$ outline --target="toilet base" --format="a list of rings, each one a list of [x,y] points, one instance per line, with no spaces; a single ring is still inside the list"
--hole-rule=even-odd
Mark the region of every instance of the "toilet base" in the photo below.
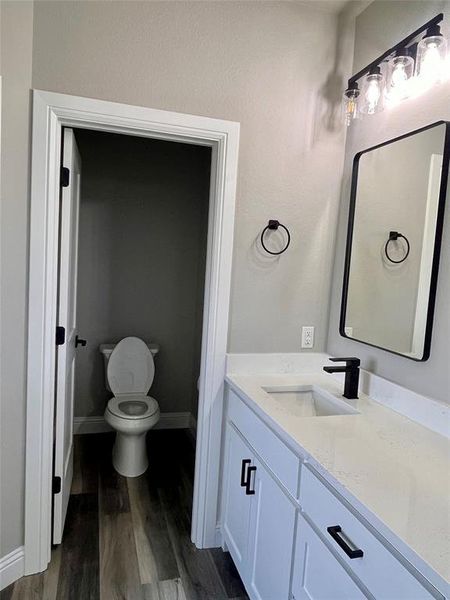
[[[147,431],[139,435],[135,434],[131,435],[117,431],[112,453],[112,461],[114,469],[121,475],[127,477],[136,477],[143,474],[148,468],[148,461],[146,443],[146,437]]]

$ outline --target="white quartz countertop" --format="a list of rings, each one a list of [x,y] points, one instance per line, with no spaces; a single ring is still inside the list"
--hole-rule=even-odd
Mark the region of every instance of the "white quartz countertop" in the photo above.
[[[398,541],[397,548],[409,559],[418,557],[422,573],[445,594],[450,580],[450,440],[403,416],[361,394],[359,399],[346,401],[360,412],[355,415],[309,417],[295,416],[292,410],[268,395],[263,388],[272,386],[317,385],[342,399],[342,386],[328,374],[311,374],[253,375],[226,375],[227,382],[290,446],[296,448],[342,493],[350,499],[358,510],[367,518],[367,509],[381,533],[393,543],[391,532]]]

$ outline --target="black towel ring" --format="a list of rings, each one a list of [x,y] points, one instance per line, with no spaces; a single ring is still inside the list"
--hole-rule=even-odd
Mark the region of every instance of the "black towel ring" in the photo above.
[[[268,224],[263,230],[260,237],[261,242],[262,246],[266,252],[272,255],[280,255],[286,251],[290,244],[291,237],[289,231],[286,226],[282,224],[277,220],[269,220]],[[267,230],[276,230],[280,227],[283,228],[287,235],[287,241],[285,247],[281,250],[276,252],[269,250],[266,246],[264,242],[264,235]]]
[[[398,264],[404,262],[407,258],[410,252],[410,245],[409,241],[406,236],[405,236],[399,232],[395,231],[391,231],[389,234],[389,238],[386,243],[384,249],[385,254],[388,260],[394,264]],[[399,260],[395,260],[391,258],[388,252],[388,247],[390,242],[398,240],[399,238],[403,238],[405,240],[407,247],[405,256]]]

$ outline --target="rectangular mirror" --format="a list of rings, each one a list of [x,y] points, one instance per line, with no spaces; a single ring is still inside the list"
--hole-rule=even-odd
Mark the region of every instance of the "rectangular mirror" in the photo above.
[[[340,335],[416,360],[426,360],[429,356],[447,185],[450,147],[450,123],[440,122],[359,153],[354,158],[340,325]]]

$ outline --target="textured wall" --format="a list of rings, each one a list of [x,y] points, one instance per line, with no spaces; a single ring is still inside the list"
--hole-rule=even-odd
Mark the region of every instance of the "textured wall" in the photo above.
[[[449,299],[450,295],[450,212],[447,205],[444,229],[432,345],[430,359],[422,364],[340,337],[338,330],[340,301],[341,293],[352,162],[354,155],[359,151],[418,128],[440,120],[450,120],[450,80],[415,98],[407,99],[395,107],[366,119],[352,127],[347,138],[340,217],[336,251],[328,344],[328,352],[337,356],[355,355],[361,357],[363,366],[378,374],[415,391],[449,403],[450,382],[449,357],[450,321]],[[445,11],[447,22],[450,16],[450,1],[431,1],[426,3],[407,0],[390,2],[377,0],[356,18],[355,43],[355,70],[374,59],[384,49],[388,47],[441,11]]]
[[[2,99],[1,106],[1,248],[1,366],[0,467],[0,558],[23,543],[23,513],[26,362],[26,339],[28,222],[30,128],[30,91],[32,71],[33,4],[29,2],[13,2],[5,1],[0,3]]]
[[[102,415],[111,393],[105,389],[103,358],[98,351],[99,344],[118,341],[129,334],[160,344],[161,350],[155,359],[156,373],[150,394],[157,399],[163,412],[196,411],[201,336],[211,150],[205,147],[79,130],[76,135],[82,161],[77,314],[79,335],[88,339],[88,345],[78,350],[76,367],[75,416]]]
[[[342,130],[335,121],[339,117],[342,67],[336,60],[336,16],[316,11],[295,2],[39,2],[35,6],[33,86],[37,88],[238,121],[241,128],[229,347],[230,351],[299,351],[301,324],[316,325],[316,350],[323,350],[326,331],[333,241],[341,174]],[[255,241],[269,218],[277,218],[290,228],[293,242],[288,252],[277,260],[261,253]]]
[[[230,350],[236,351],[298,351],[301,324],[316,325],[316,349],[322,350],[326,333],[333,239],[341,178],[343,133],[337,122],[347,54],[353,38],[344,21],[338,22],[337,17],[294,2],[126,2],[41,1],[32,3],[2,1],[1,5],[3,97],[2,152],[2,345],[9,353],[2,356],[2,530],[0,554],[6,553],[23,543],[23,499],[25,420],[26,285],[27,277],[30,77],[35,88],[240,121],[241,133],[231,314]],[[280,259],[267,259],[253,242],[269,218],[277,218],[289,225],[294,238],[289,252]]]

